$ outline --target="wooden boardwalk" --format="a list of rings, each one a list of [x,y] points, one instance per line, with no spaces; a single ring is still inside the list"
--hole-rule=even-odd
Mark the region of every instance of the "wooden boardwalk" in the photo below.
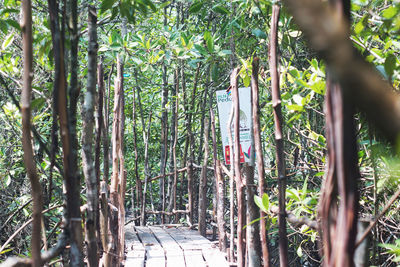
[[[185,227],[152,226],[146,227],[133,226],[133,224],[128,224],[125,228],[125,239],[127,251],[126,256],[125,266],[140,267],[207,267],[224,267],[229,266],[222,252],[207,239],[199,235],[197,231],[191,230]]]

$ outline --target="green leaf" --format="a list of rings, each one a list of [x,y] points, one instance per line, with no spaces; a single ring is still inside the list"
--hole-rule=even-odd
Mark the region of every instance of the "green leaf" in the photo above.
[[[4,50],[10,45],[11,45],[14,39],[14,34],[10,34],[5,40],[2,45],[2,49]]]
[[[213,53],[214,51],[214,40],[210,32],[208,31],[207,30],[204,34],[204,38],[206,41],[206,43],[209,53]]]
[[[361,33],[365,27],[364,24],[363,20],[361,20],[355,25],[354,30],[355,34],[357,34],[357,35]]]
[[[292,111],[303,111],[304,107],[303,109],[303,106],[301,106],[293,104],[294,105],[287,105],[287,108]]]
[[[262,203],[266,210],[270,210],[269,209],[270,204],[269,197],[265,192],[262,197]]]
[[[320,69],[319,68],[318,65],[318,61],[314,58],[313,58],[310,63],[311,63],[312,67],[316,70]]]
[[[38,110],[42,108],[43,107],[45,103],[45,99],[43,98],[37,98],[33,100],[32,100],[31,104],[31,108],[34,110]]]
[[[251,82],[251,77],[249,75],[245,75],[243,79],[243,83],[245,87],[249,87]]]
[[[205,55],[207,54],[207,51],[203,46],[196,44],[194,46],[197,51],[199,51],[200,54]]]
[[[143,0],[143,2],[151,8],[153,12],[156,12],[157,10],[156,6],[154,4],[151,0]]]
[[[0,19],[0,29],[6,36],[8,32],[8,27],[6,22],[5,21]]]
[[[188,46],[187,45],[186,40],[185,42],[185,38],[181,37],[181,42],[184,47]]]
[[[303,255],[302,249],[301,246],[301,244],[297,249],[296,251],[297,255],[301,258]]]
[[[393,6],[392,6],[390,7],[389,7],[382,11],[382,16],[387,19],[390,19],[394,17],[398,12],[398,11],[397,7]]]
[[[100,9],[102,13],[107,10],[112,8],[112,7],[116,1],[117,0],[103,0],[101,4]]]
[[[229,10],[222,6],[222,5],[218,5],[213,8],[214,11],[223,15],[229,14]]]
[[[396,67],[396,58],[393,54],[389,54],[386,58],[385,60],[384,67],[385,71],[389,77],[393,77],[392,76]]]
[[[196,2],[192,4],[189,9],[189,13],[196,13],[196,12],[200,11],[200,10],[202,7],[204,3],[202,2]]]
[[[214,81],[214,82],[218,80],[219,76],[219,69],[217,64],[213,64],[211,67],[211,73],[212,81]]]
[[[263,203],[262,199],[259,196],[255,195],[254,196],[254,201],[255,203],[263,212],[268,213],[268,211],[267,207],[264,206]]]
[[[16,21],[11,19],[8,19],[4,21],[11,26],[19,31],[21,31],[21,29],[20,24]]]
[[[289,73],[295,78],[300,78],[300,73],[297,69],[293,68],[289,70]]]
[[[314,83],[310,86],[311,89],[318,94],[323,95],[325,94],[325,81],[321,80],[318,81]]]
[[[1,16],[2,15],[10,13],[17,13],[15,14],[19,13],[19,10],[18,9],[8,8],[4,8],[4,9],[0,11]]]
[[[267,34],[265,32],[258,28],[254,29],[253,28],[252,32],[257,38],[262,39],[267,39]]]

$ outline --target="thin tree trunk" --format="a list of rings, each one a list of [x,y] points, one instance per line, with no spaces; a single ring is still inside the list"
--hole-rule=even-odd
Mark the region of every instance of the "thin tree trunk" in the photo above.
[[[95,168],[98,187],[100,189],[100,182],[101,172],[100,168],[101,146],[102,138],[104,123],[103,112],[104,90],[104,76],[103,61],[101,58],[97,68],[97,82],[98,86],[97,107],[95,118],[96,122],[96,129],[95,152]]]
[[[148,140],[150,133],[151,122],[152,116],[152,112],[150,112],[148,121],[148,125],[147,134],[146,132],[144,126],[145,128],[144,119],[143,122],[143,137],[145,145],[144,158],[144,165],[145,181],[143,195],[141,211],[141,216],[140,223],[143,227],[145,225],[146,209],[145,211],[146,205],[146,199],[147,191],[148,181],[150,177],[148,162],[149,158],[148,151],[149,142]],[[151,191],[150,193],[150,197],[152,200]],[[143,113],[141,108],[142,117],[143,117]],[[139,99],[139,104],[140,102],[140,97]],[[151,208],[154,210],[154,207]]]
[[[109,177],[109,161],[110,157],[109,146],[109,106],[110,102],[111,86],[111,78],[114,68],[114,63],[111,67],[110,73],[108,77],[107,94],[104,94],[104,122],[103,141],[102,139],[103,145],[103,181],[105,181],[108,185]]]
[[[186,91],[187,93],[186,83],[185,68],[185,64],[184,60],[181,60],[181,71],[180,73],[181,77],[182,95],[182,99],[185,117],[185,125],[187,129],[188,127],[187,125],[188,121],[188,112],[187,114],[188,108],[187,98]],[[176,194],[180,195],[181,196],[184,194],[184,181],[185,173],[181,173],[183,174],[180,177],[180,185],[179,192],[177,187],[176,186],[175,193],[175,198],[176,200]],[[181,158],[183,164],[186,164],[187,159],[187,155],[189,144],[185,142],[184,150],[183,155]],[[181,197],[179,199],[179,207],[178,209],[182,209],[183,203],[183,198]],[[176,214],[175,219],[175,223],[179,222],[180,214]],[[178,203],[175,201],[175,207],[173,208],[177,209],[176,204]],[[187,131],[186,135],[190,134]],[[186,137],[186,141],[189,140]]]
[[[206,237],[206,220],[207,198],[207,166],[209,150],[208,145],[209,122],[208,118],[206,118],[204,124],[205,125],[204,130],[204,154],[203,165],[201,171],[200,179],[199,184],[199,221],[198,219],[199,229],[198,227],[199,232],[202,236]]]
[[[224,181],[221,172],[220,162],[217,158],[217,147],[216,138],[215,119],[214,112],[212,108],[210,110],[211,128],[212,132],[213,154],[214,170],[216,189],[217,192],[216,197],[216,202],[217,211],[216,213],[218,229],[219,247],[221,251],[226,252],[227,244],[227,240],[225,228],[224,209]]]
[[[87,248],[88,266],[98,266],[97,241],[97,237],[96,233],[97,229],[97,221],[98,199],[99,192],[93,155],[93,148],[94,138],[93,134],[94,126],[94,111],[96,95],[97,57],[97,28],[96,30],[97,18],[96,9],[90,5],[89,10],[89,16],[88,31],[89,35],[88,56],[88,68],[87,89],[83,106],[82,148],[82,159],[84,175],[87,187],[87,213],[85,227],[85,229]]]
[[[139,157],[137,149],[137,145],[136,118],[136,91],[134,88],[133,95],[133,110],[132,108],[133,117],[132,119],[133,123],[132,128],[133,126],[133,144],[134,148],[135,164],[134,162],[135,170],[136,191],[136,203],[138,210],[138,211],[134,213],[135,218],[136,217],[140,214],[140,209],[143,197],[142,187],[142,183],[139,175],[138,164]],[[131,200],[134,201],[134,199]]]
[[[238,68],[235,68],[231,75],[231,82],[232,98],[234,110],[234,155],[235,163],[234,161],[235,174],[237,197],[238,214],[237,231],[237,258],[238,266],[241,267],[245,266],[245,245],[243,242],[244,239],[243,228],[245,224],[245,218],[244,214],[245,208],[243,187],[243,183],[240,170],[240,138],[239,125],[240,107],[238,87]]]
[[[164,60],[162,64],[163,70],[162,78],[163,80],[162,96],[162,100],[161,131],[161,144],[160,167],[160,175],[162,175],[159,181],[160,195],[161,202],[159,206],[159,210],[165,210],[165,171],[167,162],[168,144],[168,111],[166,107],[168,100],[168,87],[167,66]],[[163,20],[164,27],[167,27],[168,22],[167,20],[167,16],[164,16],[164,22]],[[164,8],[164,14],[167,14],[167,5]],[[163,215],[161,215],[163,221]]]
[[[193,195],[193,170],[192,161],[188,161],[187,166],[188,188],[188,204],[189,218],[188,220],[190,225],[193,225],[193,212],[194,208]]]
[[[100,187],[100,217],[99,221],[100,225],[100,238],[102,243],[103,249],[102,264],[103,262],[104,267],[110,267],[111,265],[111,255],[110,253],[112,249],[112,245],[109,241],[109,224],[108,226],[109,220],[109,213],[107,191],[107,183],[104,181],[102,181]]]
[[[175,81],[174,88],[172,91],[172,95],[173,103],[172,107],[171,130],[171,136],[172,142],[170,148],[170,161],[169,165],[170,167],[170,171],[174,169],[174,176],[168,176],[168,182],[167,197],[166,195],[168,205],[167,207],[167,211],[171,212],[174,206],[174,184],[176,173],[176,154],[177,132],[177,126],[178,116],[177,112],[178,100],[179,76],[179,67],[174,74],[174,79]]]
[[[63,150],[64,177],[65,181],[67,204],[67,212],[68,228],[70,232],[70,264],[73,266],[83,266],[82,245],[82,232],[80,206],[80,194],[79,190],[80,184],[80,176],[78,168],[78,158],[77,156],[78,144],[76,132],[76,119],[77,101],[79,96],[77,75],[78,69],[78,48],[77,23],[77,4],[76,0],[71,0],[70,4],[71,12],[71,65],[69,98],[70,102],[69,109],[67,107],[67,84],[65,74],[64,49],[64,40],[60,31],[58,4],[56,0],[49,0],[48,3],[52,36],[55,69],[54,90],[56,91],[58,102],[58,114],[60,126],[60,132]]]
[[[247,266],[252,267],[256,267],[261,266],[261,249],[260,238],[259,225],[251,222],[259,218],[259,208],[255,205],[254,199],[256,188],[254,179],[255,153],[255,146],[254,133],[252,130],[250,133],[251,138],[250,155],[250,159],[249,164],[245,163],[244,170],[245,179],[246,183],[247,207],[247,223],[246,234],[247,262]],[[253,129],[253,125],[254,117],[250,122],[250,129]],[[251,109],[253,115],[253,110],[254,106],[251,98]],[[253,78],[253,72],[252,74],[252,80]]]
[[[188,110],[185,111],[187,115],[187,132],[186,143],[184,155],[184,159],[186,159],[187,152],[186,149],[188,148],[190,149],[189,153],[189,161],[186,160],[182,162],[187,163],[188,170],[187,171],[187,178],[188,182],[187,186],[188,190],[188,201],[189,219],[189,223],[192,224],[193,222],[194,201],[193,186],[194,181],[193,178],[193,171],[192,166],[194,158],[194,147],[195,149],[194,141],[194,137],[192,129],[192,113],[195,109],[195,100],[197,89],[198,80],[200,71],[201,64],[199,62],[194,79],[193,90],[191,97],[190,111]]]
[[[152,115],[152,111],[150,111],[149,116],[147,129],[147,133],[145,129],[146,126],[144,117],[144,113],[142,105],[142,103],[140,95],[141,91],[138,89],[140,89],[137,76],[137,72],[135,70],[135,78],[138,90],[138,102],[140,114],[141,118],[142,128],[143,141],[145,145],[144,158],[144,169],[145,179],[143,192],[143,196],[141,206],[141,212],[140,225],[144,226],[145,225],[146,217],[146,202],[147,190],[148,182],[150,178],[150,175],[148,163],[149,160],[148,149],[151,125]],[[150,199],[152,199],[151,192],[150,193]],[[151,208],[154,210],[154,207]]]
[[[31,243],[32,265],[34,267],[42,266],[40,244],[42,213],[43,199],[41,186],[35,164],[32,144],[31,131],[31,99],[32,89],[33,69],[32,65],[33,59],[33,51],[32,44],[33,40],[32,33],[32,9],[30,0],[22,1],[22,19],[21,24],[23,43],[23,65],[24,69],[23,74],[23,86],[21,98],[22,131],[22,143],[24,154],[24,162],[27,173],[30,180],[32,191],[33,206],[32,219],[33,217]]]
[[[159,181],[160,192],[160,196],[161,202],[159,206],[159,210],[165,210],[165,172],[167,160],[168,140],[168,111],[166,107],[168,100],[168,87],[167,70],[167,66],[163,62],[163,83],[162,96],[162,100],[161,131],[161,140],[160,173],[162,176]],[[162,214],[162,218],[164,218]]]
[[[231,128],[234,114],[234,107],[232,104],[230,115],[228,121],[227,128],[229,144],[230,154],[229,152],[230,166],[230,172],[231,174],[229,178],[230,178],[229,189],[230,187],[230,197],[229,195],[230,201],[230,239],[229,258],[231,262],[234,262],[234,249],[235,245],[234,240],[235,232],[234,213],[235,215],[234,204],[234,176],[235,172],[234,165],[235,160],[233,156],[233,141]]]
[[[259,99],[258,74],[259,62],[259,58],[254,58],[252,65],[252,77],[251,81],[252,95],[252,108],[253,126],[254,142],[257,162],[257,166],[259,186],[259,194],[261,198],[265,191],[265,185],[264,176],[265,172],[264,167],[264,160],[262,148],[262,143],[261,138],[259,112],[260,114]],[[270,266],[270,261],[268,248],[268,244],[266,222],[266,215],[260,208],[260,237],[262,252],[263,266],[268,267]]]
[[[101,154],[101,150],[102,136],[104,124],[103,113],[104,88],[104,77],[103,62],[102,57],[97,67],[97,80],[98,88],[97,105],[97,109],[95,115],[96,129],[95,133],[96,137],[95,144],[95,166],[96,180],[98,191],[98,199],[99,197],[101,174],[100,166],[101,164],[100,160]],[[100,219],[100,208],[96,208],[96,214],[97,236],[100,237],[101,235],[99,217]],[[100,251],[103,250],[101,240],[97,239],[98,245]]]
[[[121,112],[123,104],[122,89],[122,66],[119,55],[117,55],[117,76],[115,81],[114,92],[114,108],[113,112],[114,116],[113,120],[112,139],[112,175],[110,191],[111,204],[118,209],[118,213],[112,212],[110,222],[113,248],[112,251],[113,255],[112,262],[112,266],[116,265],[119,261],[119,256],[121,252],[121,241],[119,237],[120,230],[121,224],[120,226],[119,216],[121,203],[120,194],[118,187],[121,182],[120,180],[122,175],[120,171],[120,161],[121,133]]]
[[[279,223],[279,242],[280,266],[284,267],[288,266],[288,247],[286,223],[285,197],[286,191],[286,180],[284,156],[283,131],[282,133],[283,120],[281,110],[281,104],[279,82],[278,64],[277,53],[278,53],[277,48],[278,43],[277,39],[280,8],[280,4],[274,4],[272,8],[271,31],[270,36],[271,40],[270,43],[269,56],[271,75],[271,87],[273,107],[275,127],[276,153],[276,160],[278,172],[279,207],[279,215],[278,219]]]
[[[120,203],[119,210],[118,218],[119,226],[119,230],[120,252],[119,256],[121,261],[124,257],[125,235],[124,236],[125,214],[125,202],[126,186],[126,182],[127,174],[124,166],[125,162],[124,157],[124,140],[125,118],[125,112],[124,83],[124,67],[123,62],[120,62],[120,71],[116,70],[119,76],[119,89],[121,92],[121,102],[119,115],[120,117],[120,125],[118,135],[119,133],[119,141],[120,143],[118,148],[119,168],[119,205]],[[123,27],[123,31],[127,31],[125,27]]]
[[[255,220],[259,218],[259,209],[254,202],[254,198],[256,186],[254,183],[254,160],[252,165],[245,164],[244,169],[244,174],[246,182],[247,206],[247,212],[246,243],[247,247],[248,261],[247,266],[254,267],[261,266],[261,249],[259,228],[257,223],[251,223]]]

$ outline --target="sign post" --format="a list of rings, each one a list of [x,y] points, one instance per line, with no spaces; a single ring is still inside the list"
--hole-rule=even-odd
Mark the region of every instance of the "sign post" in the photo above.
[[[251,104],[251,91],[250,87],[243,87],[239,88],[240,120],[239,130],[240,132],[240,163],[248,162],[250,161],[251,141],[251,130],[252,125]],[[230,150],[227,126],[232,105],[232,99],[231,92],[226,92],[225,90],[216,91],[217,102],[221,135],[223,146],[225,164],[231,164],[231,155],[234,154]],[[234,140],[233,129],[235,123],[232,123],[231,129],[232,136],[232,140]]]

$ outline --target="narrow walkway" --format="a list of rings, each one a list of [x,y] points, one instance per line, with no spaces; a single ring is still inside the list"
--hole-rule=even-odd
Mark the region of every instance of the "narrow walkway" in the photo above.
[[[218,247],[214,245],[207,239],[198,234],[198,232],[185,227],[155,226],[143,227],[133,226],[132,223],[125,226],[125,240],[127,249],[125,266],[130,267],[142,266],[151,267],[215,267],[225,267],[229,266],[223,254],[219,251]]]

